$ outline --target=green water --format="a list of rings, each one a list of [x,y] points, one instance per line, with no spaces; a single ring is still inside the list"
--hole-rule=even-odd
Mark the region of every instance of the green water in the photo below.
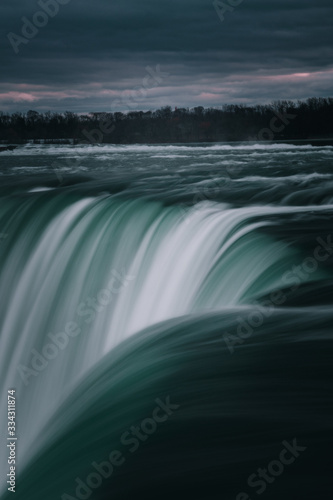
[[[283,441],[296,439],[306,449],[291,467],[264,484],[267,499],[322,498],[330,484],[329,460],[332,434],[331,362],[332,346],[332,253],[331,236],[333,199],[332,146],[236,145],[142,146],[26,146],[1,155],[0,222],[1,361],[2,415],[7,415],[7,389],[15,388],[17,403],[16,498],[25,500],[89,498],[102,499],[162,498],[241,499],[241,492],[255,499],[260,488],[249,485],[248,477],[280,455]],[[9,468],[4,425],[1,452],[3,498],[10,498],[5,479]],[[168,397],[176,408],[169,413],[165,408]]]

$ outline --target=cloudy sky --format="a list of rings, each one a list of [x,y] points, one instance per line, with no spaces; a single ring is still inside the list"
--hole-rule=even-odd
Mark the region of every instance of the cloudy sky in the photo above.
[[[212,0],[58,0],[0,0],[1,63],[0,84],[0,111],[46,110],[79,112],[152,109],[165,105],[182,107],[205,106],[219,106],[224,103],[265,103],[277,99],[301,99],[313,96],[333,96],[333,0],[227,0],[219,2],[219,16]],[[52,15],[41,14],[43,1],[45,9]]]

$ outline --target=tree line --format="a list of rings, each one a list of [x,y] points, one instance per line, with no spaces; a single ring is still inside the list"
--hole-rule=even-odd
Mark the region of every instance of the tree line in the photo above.
[[[242,104],[225,104],[218,108],[206,108],[199,106],[192,108],[172,108],[168,105],[153,111],[132,111],[127,113],[113,112],[78,114],[67,111],[63,113],[51,112],[40,113],[32,110],[25,113],[16,112],[11,114],[0,112],[0,140],[4,143],[23,143],[29,141],[55,142],[60,140],[77,143],[107,143],[122,144],[145,143],[173,143],[239,141],[315,139],[333,139],[333,97],[323,98],[310,98],[304,101],[275,101],[271,104],[250,106]]]

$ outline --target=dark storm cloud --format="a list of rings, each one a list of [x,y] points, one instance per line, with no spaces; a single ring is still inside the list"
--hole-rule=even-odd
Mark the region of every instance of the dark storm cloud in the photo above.
[[[28,43],[19,45],[19,53],[15,54],[7,36],[10,31],[21,36],[22,16],[31,20],[40,7],[35,1],[17,0],[2,0],[0,7],[1,48],[0,109],[9,110],[32,109],[52,109],[82,111],[120,109],[145,109],[167,104],[179,106],[216,106],[226,102],[264,102],[279,98],[288,99],[305,98],[311,95],[332,95],[333,42],[332,35],[333,6],[330,0],[309,1],[244,0],[231,12],[226,12],[224,22],[220,20],[211,0],[95,0],[69,0],[68,4],[59,6],[59,11]],[[146,86],[142,93],[138,91],[147,75],[147,66],[154,69],[159,64],[161,71],[170,74],[155,85]],[[131,96],[131,104],[124,105],[127,96]]]

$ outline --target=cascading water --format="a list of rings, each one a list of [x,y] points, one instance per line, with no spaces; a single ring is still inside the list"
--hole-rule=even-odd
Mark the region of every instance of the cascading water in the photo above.
[[[285,422],[284,440],[300,429],[313,445],[312,455],[322,441],[311,425],[315,421],[329,430],[329,417],[303,416],[308,409],[295,382],[308,366],[318,371],[318,379],[310,379],[308,404],[315,404],[319,412],[325,406],[321,394],[324,377],[318,358],[310,355],[324,349],[331,353],[330,310],[322,304],[301,312],[285,303],[265,316],[265,321],[238,340],[236,352],[231,353],[223,335],[239,331],[240,318],[245,322],[253,307],[272,293],[287,288],[286,275],[312,255],[317,237],[329,233],[328,213],[333,209],[326,195],[320,204],[311,203],[319,185],[307,186],[310,199],[301,206],[269,204],[273,183],[266,174],[242,178],[249,193],[254,189],[250,182],[266,185],[267,206],[256,203],[222,203],[219,198],[226,187],[225,182],[216,197],[188,204],[188,191],[179,193],[179,186],[159,201],[160,178],[146,193],[139,193],[143,182],[139,178],[119,195],[111,192],[110,181],[75,179],[67,186],[54,187],[47,176],[41,186],[25,179],[21,190],[2,196],[0,211],[1,230],[8,236],[1,242],[0,291],[2,297],[0,366],[2,393],[15,386],[18,409],[18,487],[16,497],[25,500],[75,498],[75,477],[89,475],[89,466],[119,445],[120,436],[127,428],[149,415],[156,398],[170,396],[182,409],[149,442],[143,450],[128,458],[123,468],[94,492],[95,498],[133,498],[136,488],[145,499],[153,493],[147,490],[148,473],[144,466],[153,468],[151,483],[165,489],[166,471],[196,498],[215,498],[209,487],[218,483],[215,467],[224,468],[224,489],[232,499],[239,492],[228,476],[232,462],[245,474],[256,460],[248,454],[250,446],[258,446],[258,458],[267,457],[280,437],[275,419]],[[328,259],[300,278],[309,296],[317,294],[332,276]],[[205,480],[201,482],[195,478],[198,458],[206,457]],[[232,449],[226,433],[219,433],[220,426],[225,426],[237,445]],[[2,453],[1,471],[7,469],[7,454]],[[198,432],[203,433],[196,448],[192,442]],[[126,482],[127,475],[135,482],[132,492]],[[187,183],[191,187],[201,182],[196,177]],[[283,367],[283,358],[296,365]],[[184,475],[184,483],[177,477],[177,469]],[[283,414],[280,404],[292,407]],[[242,179],[228,180],[234,187]],[[179,448],[179,455],[172,449],[171,442]],[[130,185],[124,172],[123,186]],[[208,428],[198,426],[206,419]],[[5,481],[2,498],[7,498]],[[8,402],[3,399],[3,414]],[[213,446],[214,434],[218,445]]]

